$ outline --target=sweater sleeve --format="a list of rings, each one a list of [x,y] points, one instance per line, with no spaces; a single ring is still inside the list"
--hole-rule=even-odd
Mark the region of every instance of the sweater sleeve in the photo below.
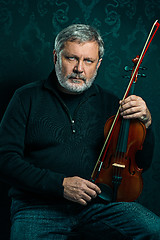
[[[25,142],[25,138],[27,122],[28,117],[24,108],[21,102],[19,95],[15,93],[8,106],[0,125],[0,178],[11,186],[34,193],[50,195],[63,196],[63,188],[62,183],[65,176],[61,174],[54,172],[48,169],[42,169],[37,167],[33,164],[26,160],[24,154]]]
[[[155,140],[154,132],[153,128],[153,124],[147,129],[146,130],[146,136],[144,141],[142,150],[138,151],[136,155],[136,161],[139,168],[143,168],[144,171],[146,171],[150,166],[151,165],[154,152]]]

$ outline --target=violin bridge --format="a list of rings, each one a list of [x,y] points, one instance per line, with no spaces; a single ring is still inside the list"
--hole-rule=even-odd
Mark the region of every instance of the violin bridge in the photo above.
[[[121,168],[125,168],[125,165],[123,164],[113,163],[112,166]]]

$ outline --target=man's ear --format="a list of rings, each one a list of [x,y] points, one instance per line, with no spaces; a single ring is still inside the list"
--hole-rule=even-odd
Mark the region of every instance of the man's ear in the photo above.
[[[102,57],[101,60],[100,58],[97,64],[97,71],[100,66],[102,61]]]
[[[55,65],[57,61],[57,54],[54,48],[53,53],[53,59]]]

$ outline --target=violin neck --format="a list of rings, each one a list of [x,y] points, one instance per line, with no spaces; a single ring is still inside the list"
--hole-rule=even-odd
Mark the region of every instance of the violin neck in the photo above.
[[[128,136],[129,132],[130,120],[128,119],[122,119],[122,121],[119,135],[118,140],[117,146],[116,149],[116,153],[120,152],[122,153],[126,153],[127,151]]]
[[[129,132],[130,120],[128,119],[122,119],[122,121],[119,135],[118,140],[118,142],[116,152],[126,153],[127,149],[128,136]],[[135,83],[134,81],[130,89],[129,94],[130,95],[132,95],[134,93],[135,85],[136,81]]]

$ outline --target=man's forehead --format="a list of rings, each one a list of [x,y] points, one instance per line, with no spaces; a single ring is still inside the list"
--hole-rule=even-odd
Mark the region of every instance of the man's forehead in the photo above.
[[[96,44],[98,48],[98,44],[95,40],[87,41],[81,41],[77,39],[77,40],[72,41],[74,40],[69,40],[64,43],[64,47],[71,45],[77,45],[81,46],[88,45],[94,45],[95,46]]]
[[[77,54],[83,52],[83,54],[87,54],[92,55],[95,57],[98,55],[99,51],[99,47],[97,42],[95,41],[91,41],[81,42],[77,40],[78,41],[66,41],[64,45],[64,49],[63,47],[62,52],[67,53]]]

